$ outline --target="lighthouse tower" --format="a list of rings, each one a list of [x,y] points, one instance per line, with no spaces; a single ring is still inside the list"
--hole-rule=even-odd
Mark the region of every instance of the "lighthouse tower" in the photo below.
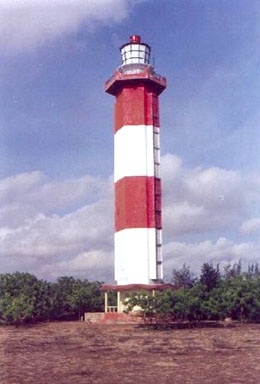
[[[163,277],[161,248],[162,244],[161,195],[160,162],[160,139],[159,96],[166,87],[166,79],[156,73],[150,62],[150,45],[141,42],[141,37],[137,35],[132,35],[129,42],[120,47],[122,64],[115,71],[111,78],[106,82],[105,91],[115,97],[114,124],[114,177],[115,199],[115,233],[114,237],[115,255],[115,279],[118,285],[141,284],[153,284],[162,282]]]

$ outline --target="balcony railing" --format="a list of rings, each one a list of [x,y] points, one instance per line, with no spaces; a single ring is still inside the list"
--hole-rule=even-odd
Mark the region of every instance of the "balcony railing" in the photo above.
[[[139,64],[127,64],[121,66],[117,68],[113,75],[106,82],[106,89],[113,81],[120,80],[121,80],[121,77],[137,75],[137,79],[139,76],[148,79],[152,79],[159,83],[164,87],[166,86],[166,78],[162,76],[155,72],[153,67],[151,65]]]
[[[107,312],[112,313],[117,313],[118,311],[118,307],[116,306],[107,306]]]

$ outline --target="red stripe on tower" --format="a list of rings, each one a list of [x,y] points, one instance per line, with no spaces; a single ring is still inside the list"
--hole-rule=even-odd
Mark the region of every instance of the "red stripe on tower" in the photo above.
[[[114,131],[116,132],[122,127],[126,125],[153,125],[159,128],[159,110],[158,95],[153,93],[151,89],[144,83],[139,82],[142,83],[138,86],[133,87],[131,84],[124,87],[118,95],[116,99],[115,112],[115,120]]]
[[[154,228],[161,229],[161,192],[160,179],[152,177],[142,176],[132,176],[130,177],[125,177],[119,180],[115,184],[115,230],[118,231],[129,228]]]
[[[122,60],[122,64],[114,73],[111,79],[106,82],[106,92],[116,96],[114,126],[114,171],[115,193],[115,278],[118,284],[149,284],[162,280],[161,227],[161,191],[160,168],[160,143],[159,96],[166,86],[166,79],[155,73],[154,69],[150,64],[150,49],[149,45],[142,43],[139,35],[130,36],[130,42],[120,48]]]

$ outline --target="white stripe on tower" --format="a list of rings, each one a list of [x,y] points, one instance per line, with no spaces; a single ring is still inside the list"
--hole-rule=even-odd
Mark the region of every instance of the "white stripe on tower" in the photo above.
[[[115,278],[118,284],[130,284],[135,283],[148,284],[162,279],[161,232],[161,200],[160,159],[158,95],[164,90],[166,83],[164,78],[156,77],[151,66],[138,64],[139,72],[133,71],[133,64],[128,64],[126,59],[126,65],[122,66],[106,84],[106,91],[116,96],[114,134],[114,171],[115,193]],[[142,51],[148,46],[144,44],[131,43],[120,48],[127,54],[133,51],[135,56],[137,48]]]
[[[114,181],[116,182],[123,177],[134,176],[154,176],[154,161],[153,138],[153,133],[154,127],[151,125],[126,125],[117,131],[114,136]]]

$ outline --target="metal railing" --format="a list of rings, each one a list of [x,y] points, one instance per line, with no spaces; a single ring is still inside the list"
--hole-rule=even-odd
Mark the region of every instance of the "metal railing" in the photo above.
[[[118,307],[116,306],[107,306],[107,312],[112,313],[117,313],[118,311]]]
[[[110,83],[115,79],[120,78],[120,75],[129,74],[140,74],[144,73],[149,78],[153,78],[159,81],[159,82],[166,83],[166,79],[165,77],[160,75],[154,71],[154,69],[151,65],[139,64],[125,64],[127,65],[122,65],[116,69],[116,70],[112,76],[106,81],[106,86]]]

